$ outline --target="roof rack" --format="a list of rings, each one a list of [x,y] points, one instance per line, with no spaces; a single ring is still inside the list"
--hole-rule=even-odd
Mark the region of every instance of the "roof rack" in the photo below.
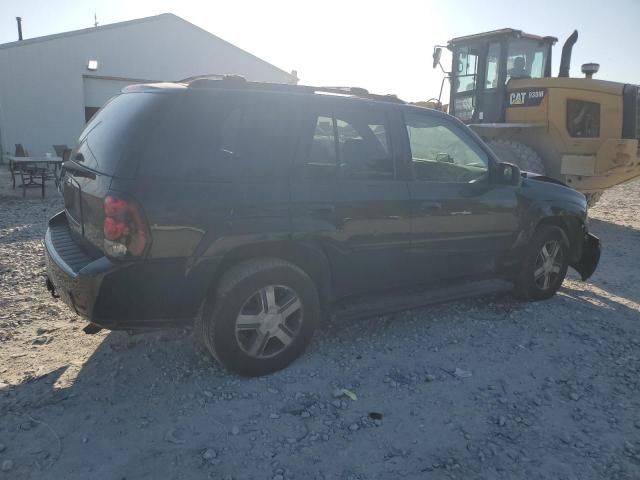
[[[318,87],[302,85],[293,85],[285,84],[247,81],[243,76],[233,75],[209,74],[211,75],[200,75],[186,78],[177,82],[187,84],[189,88],[200,88],[231,87],[252,89],[270,91],[284,91],[304,93],[326,93],[351,96],[360,98],[404,104],[405,102],[393,94],[373,94],[361,87],[344,87],[336,86]]]
[[[405,102],[397,97],[395,94],[372,94],[366,89],[359,87],[307,87],[317,92],[323,92],[356,96],[356,97],[404,104]]]

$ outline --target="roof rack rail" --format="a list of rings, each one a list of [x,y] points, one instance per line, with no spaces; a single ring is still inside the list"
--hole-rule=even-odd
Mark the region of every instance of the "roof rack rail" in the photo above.
[[[203,75],[199,75],[188,77],[184,79],[178,81],[175,83],[181,83],[190,84],[190,85],[194,82],[202,80],[211,81],[225,81],[242,83],[246,83],[247,81],[245,77],[239,75],[217,74],[205,74]]]
[[[327,93],[354,96],[359,98],[405,104],[405,102],[392,94],[373,94],[361,87],[345,87],[335,86],[319,87],[303,85],[296,85],[261,82],[249,82],[243,76],[233,75],[212,74],[208,75],[201,75],[190,77],[176,82],[186,84],[191,88],[235,87],[247,88],[249,89],[273,91],[285,91],[305,93]]]
[[[323,92],[341,94],[356,96],[357,97],[391,102],[404,104],[405,102],[397,97],[395,94],[375,94],[371,93],[366,89],[359,87],[311,87],[314,91]]]

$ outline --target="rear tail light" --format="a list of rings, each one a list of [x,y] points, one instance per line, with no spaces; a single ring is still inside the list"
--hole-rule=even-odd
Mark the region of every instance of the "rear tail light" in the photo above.
[[[134,201],[126,199],[114,194],[110,194],[104,198],[104,219],[103,223],[104,243],[104,250],[107,255],[114,257],[124,257],[128,256],[139,257],[143,255],[150,241],[149,229],[140,206]]]

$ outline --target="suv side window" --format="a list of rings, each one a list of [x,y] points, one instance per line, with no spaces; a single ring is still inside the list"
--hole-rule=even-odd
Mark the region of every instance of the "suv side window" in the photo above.
[[[352,179],[394,179],[394,163],[389,146],[387,120],[384,111],[367,108],[354,108],[338,111],[335,118],[338,141],[338,160],[344,177]]]
[[[238,175],[244,177],[252,179],[277,181],[286,178],[288,168],[293,152],[295,137],[295,123],[296,109],[287,101],[289,97],[285,95],[269,94],[264,95],[256,94],[250,96],[245,107],[236,147]]]
[[[489,162],[488,157],[480,148],[464,137],[453,127],[439,118],[412,112],[405,112],[406,127],[411,151],[412,167],[415,179],[420,181],[464,183],[475,182],[487,176]]]
[[[295,136],[294,125],[295,112],[287,105],[285,96],[271,95],[251,95],[248,99],[245,93],[219,91],[215,92],[190,92],[177,98],[173,106],[164,115],[149,142],[142,163],[143,175],[157,178],[196,182],[209,179],[243,181],[276,181],[284,178],[292,151],[292,143]]]
[[[320,166],[336,166],[335,132],[333,118],[329,116],[318,115],[316,119],[315,126],[308,157],[308,164]]]
[[[364,179],[393,179],[395,174],[393,157],[391,153],[388,124],[384,111],[368,108],[360,109],[356,108],[344,109],[338,108],[336,113],[320,112],[307,119],[303,141],[302,153],[299,157],[296,173],[297,178],[312,181],[330,180],[334,177],[336,165],[340,166],[343,178],[359,180]]]
[[[233,175],[238,133],[243,112],[244,96],[239,94],[223,95],[219,92],[196,93],[186,92],[171,99],[172,104],[157,121],[157,125],[148,139],[146,148],[142,157],[139,172],[142,176],[160,179],[198,182],[215,176],[224,178]]]

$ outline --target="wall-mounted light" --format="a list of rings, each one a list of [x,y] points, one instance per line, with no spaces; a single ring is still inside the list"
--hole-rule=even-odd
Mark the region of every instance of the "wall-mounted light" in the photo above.
[[[96,60],[89,60],[87,65],[87,69],[91,71],[96,71],[98,68],[98,61]]]

